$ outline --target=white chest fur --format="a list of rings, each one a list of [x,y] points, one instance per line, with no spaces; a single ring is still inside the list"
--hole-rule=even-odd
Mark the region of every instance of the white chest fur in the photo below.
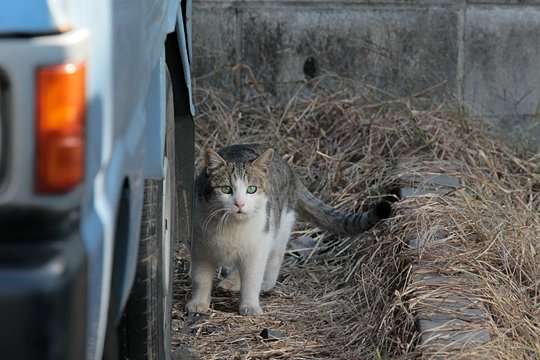
[[[265,233],[266,215],[263,211],[259,211],[244,218],[234,218],[226,219],[220,223],[220,221],[216,221],[209,224],[203,229],[199,229],[200,233],[199,241],[200,241],[205,253],[212,258],[219,265],[235,265],[241,258],[252,257],[256,251],[258,253],[262,252],[267,253],[270,247],[275,234],[271,230]]]

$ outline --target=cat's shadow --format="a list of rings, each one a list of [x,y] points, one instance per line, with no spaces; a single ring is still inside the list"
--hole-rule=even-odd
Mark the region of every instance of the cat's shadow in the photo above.
[[[241,293],[224,289],[216,285],[214,285],[212,292],[212,302],[211,306],[214,310],[222,312],[228,312],[237,313],[240,299],[240,294]],[[263,292],[259,295],[261,299],[266,299],[274,297],[276,293],[272,288],[271,290]]]

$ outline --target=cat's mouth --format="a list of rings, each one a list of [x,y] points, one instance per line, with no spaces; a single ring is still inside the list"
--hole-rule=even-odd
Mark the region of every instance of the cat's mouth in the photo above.
[[[236,209],[232,211],[233,215],[240,217],[243,217],[248,215],[248,212],[245,210],[240,209]]]

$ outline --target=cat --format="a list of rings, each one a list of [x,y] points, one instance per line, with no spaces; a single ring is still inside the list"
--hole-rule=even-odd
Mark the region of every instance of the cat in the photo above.
[[[319,200],[300,182],[286,162],[271,148],[252,144],[248,145],[233,145],[222,148],[219,152],[209,149],[204,154],[204,168],[195,181],[195,199],[194,234],[191,249],[192,262],[190,272],[193,288],[191,301],[185,306],[188,313],[206,312],[210,304],[212,284],[217,266],[227,266],[233,269],[219,284],[223,288],[240,292],[239,313],[243,315],[259,315],[264,313],[259,304],[259,294],[272,288],[276,283],[289,239],[296,219],[296,213],[325,229],[338,234],[357,234],[370,228],[380,220],[391,216],[391,205],[384,200],[368,211],[358,214],[345,213],[335,209]]]

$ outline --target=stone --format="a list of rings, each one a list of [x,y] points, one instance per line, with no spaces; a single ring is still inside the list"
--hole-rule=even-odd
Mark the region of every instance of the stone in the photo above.
[[[182,345],[181,345],[172,352],[171,356],[171,360],[197,360],[197,358],[191,351],[191,350],[186,347]]]
[[[208,335],[219,332],[224,331],[224,329],[223,327],[213,326],[205,326],[204,328],[203,326],[202,333],[204,335]]]
[[[294,239],[289,242],[289,246],[292,251],[296,253],[301,257],[306,257],[310,255],[312,251],[315,247],[317,243],[312,237],[306,236],[301,236]]]
[[[260,334],[261,338],[268,341],[273,341],[285,339],[287,337],[285,333],[284,332],[280,330],[270,329],[263,329]]]
[[[463,345],[475,342],[487,342],[491,340],[489,333],[486,329],[482,328],[470,329],[463,330],[464,327],[467,327],[468,323],[460,319],[452,318],[454,319],[430,320],[420,319],[417,325],[421,333],[420,338],[420,344],[425,345],[430,344],[463,346]]]
[[[400,193],[399,197],[402,199],[414,196],[418,196],[432,194],[441,193],[445,191],[439,191],[441,190],[431,189],[421,188],[409,187],[404,187],[400,188]]]
[[[173,331],[178,331],[181,327],[182,329],[183,322],[181,320],[177,319],[173,319],[171,325],[171,327]]]
[[[209,315],[204,313],[193,313],[188,315],[185,322],[189,325],[194,325],[199,323],[209,318]]]
[[[184,327],[182,327],[177,330],[178,333],[186,335],[191,334],[197,333],[196,332],[196,330],[188,326]]]

